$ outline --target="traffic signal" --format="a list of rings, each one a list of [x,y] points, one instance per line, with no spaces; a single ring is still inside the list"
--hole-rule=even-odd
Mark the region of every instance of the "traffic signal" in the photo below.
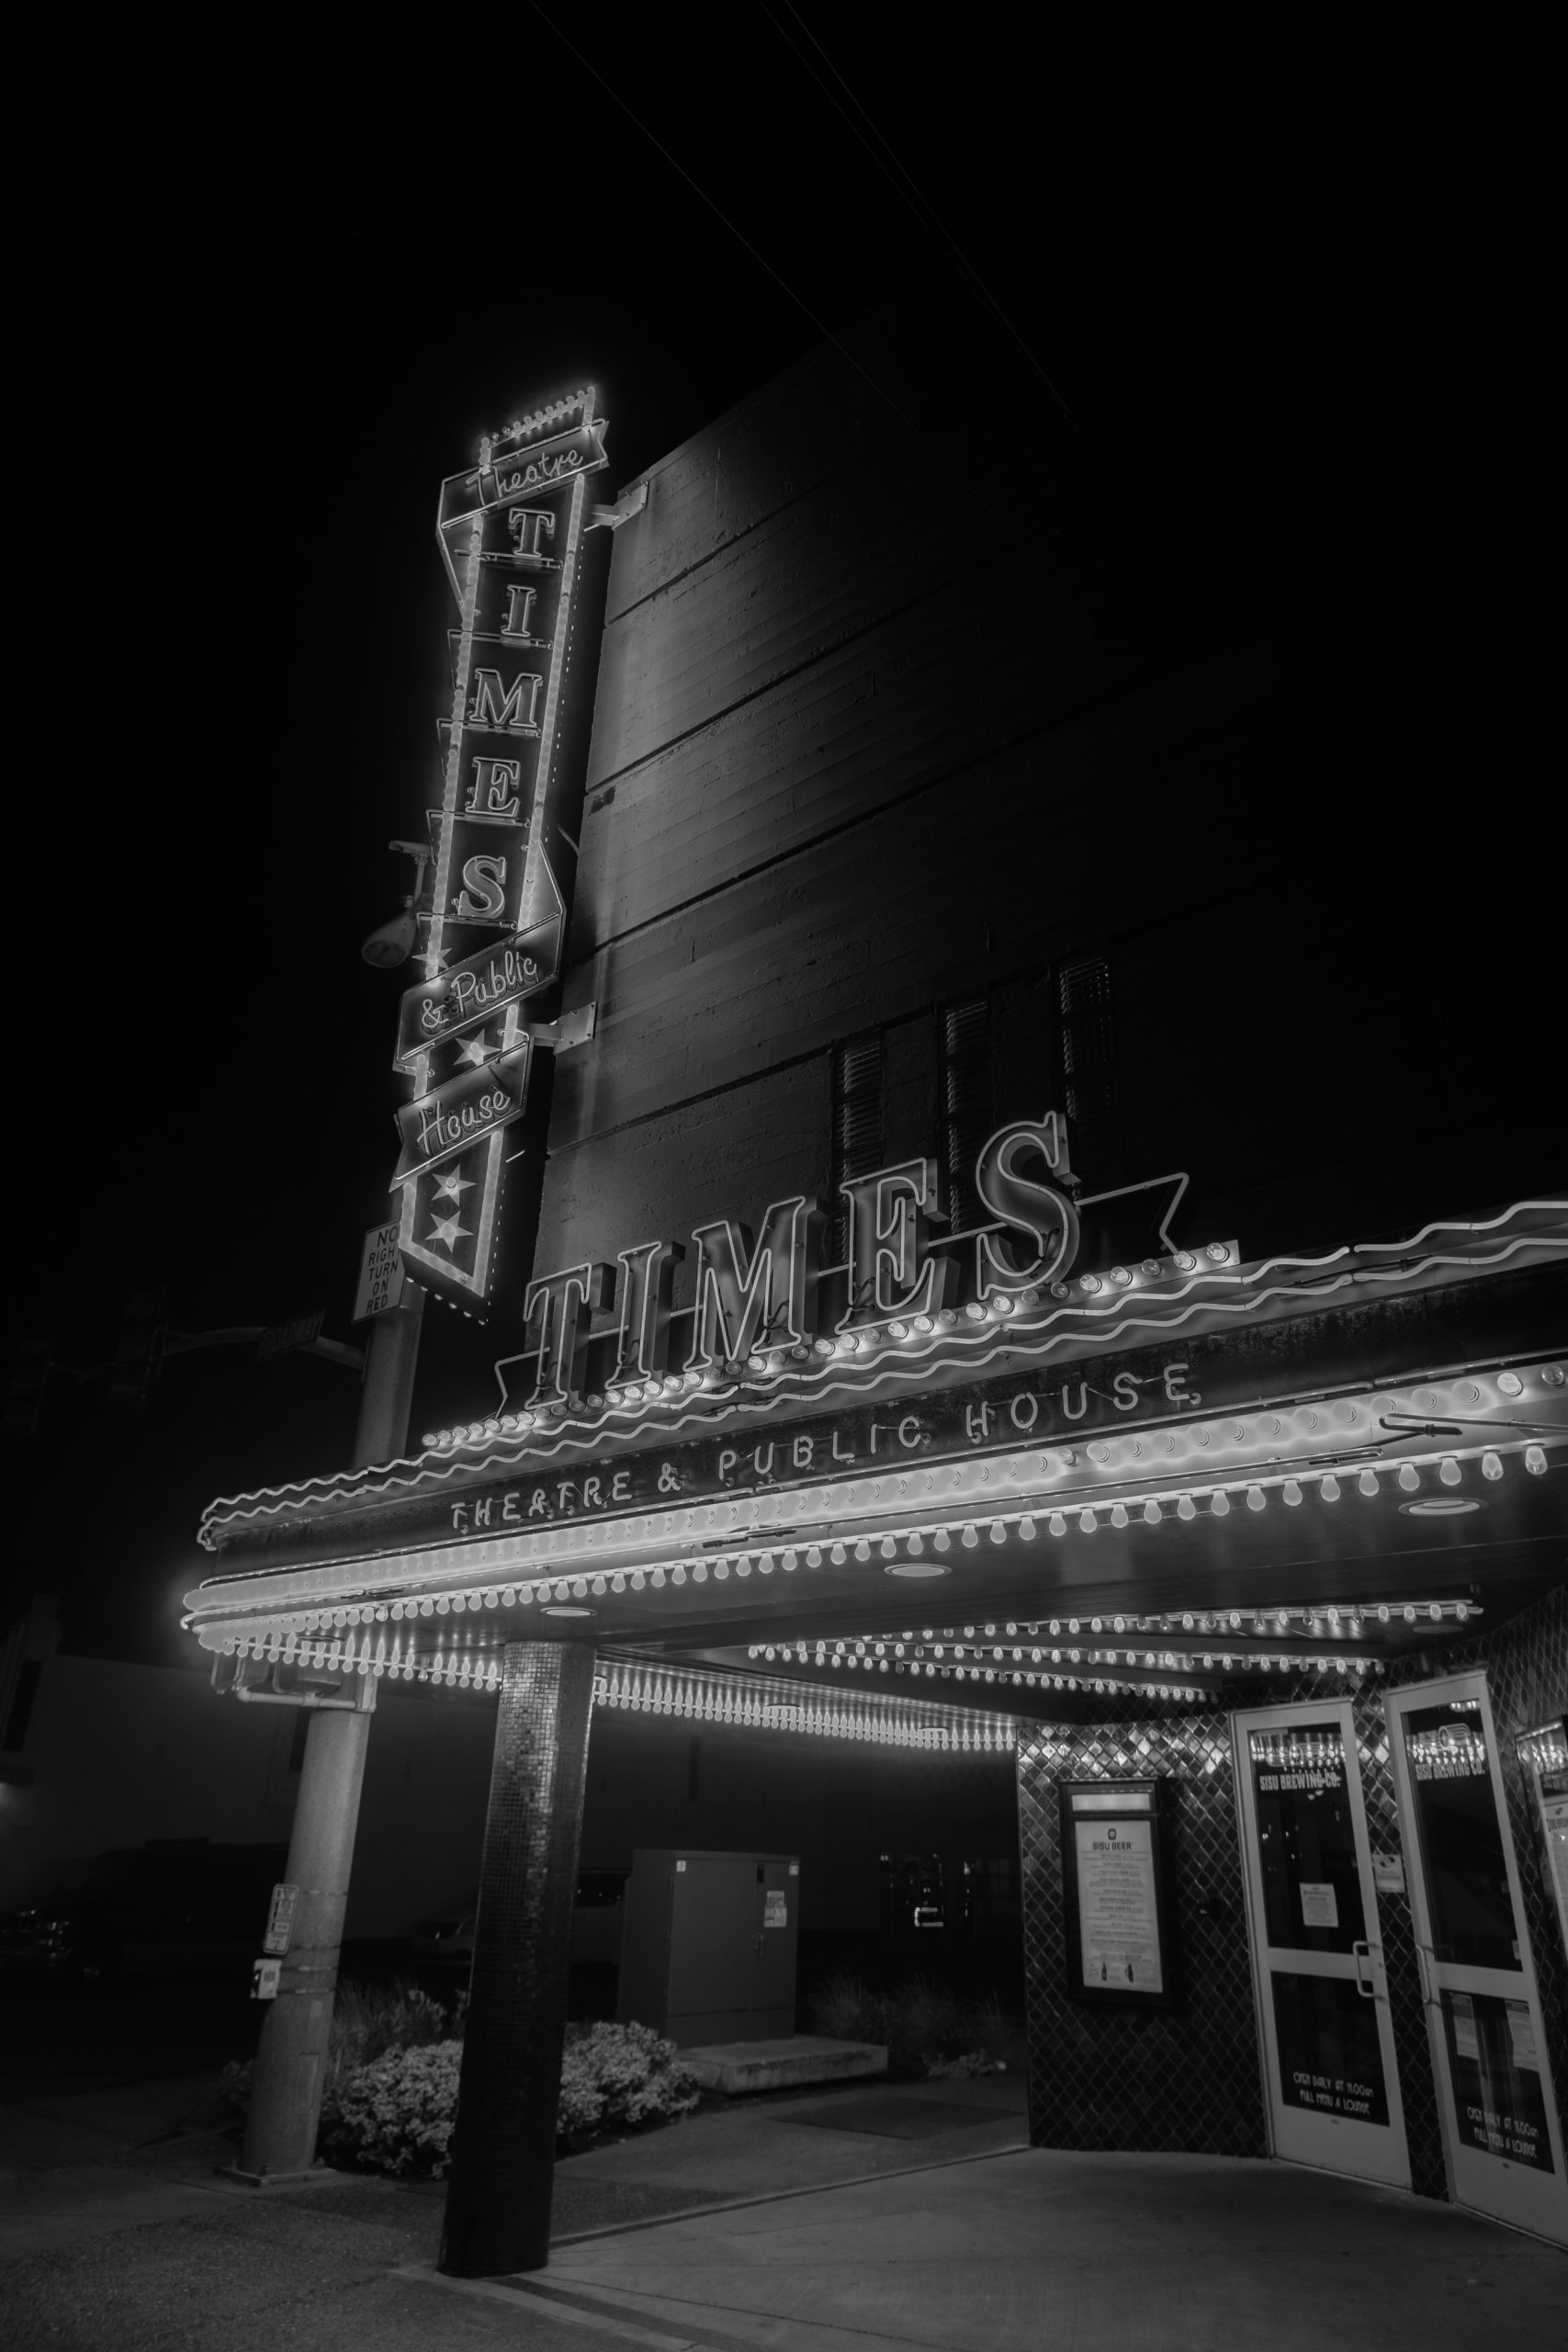
[[[131,1407],[144,1407],[160,1365],[165,1331],[165,1302],[163,1291],[134,1293],[127,1302],[115,1357],[109,1370],[107,1395],[110,1403]]]
[[[54,1341],[53,1332],[37,1328],[23,1331],[14,1352],[2,1423],[5,1436],[27,1439],[34,1435],[51,1365]]]

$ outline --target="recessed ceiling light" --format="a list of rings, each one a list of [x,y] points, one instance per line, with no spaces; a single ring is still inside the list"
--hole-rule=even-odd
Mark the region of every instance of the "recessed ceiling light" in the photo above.
[[[595,1612],[590,1608],[580,1604],[550,1603],[543,1606],[541,1614],[556,1618],[589,1618]]]
[[[1399,1510],[1405,1515],[1434,1518],[1461,1515],[1477,1511],[1487,1507],[1478,1500],[1456,1497],[1432,1497],[1399,1505]]]
[[[893,1563],[885,1571],[888,1576],[905,1578],[928,1578],[943,1577],[950,1571],[941,1563],[922,1559]]]

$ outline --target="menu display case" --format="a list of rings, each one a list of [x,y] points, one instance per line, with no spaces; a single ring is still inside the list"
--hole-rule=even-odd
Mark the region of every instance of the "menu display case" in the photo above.
[[[1066,1984],[1069,1998],[1085,2005],[1141,2008],[1172,2008],[1179,1999],[1179,1958],[1174,1927],[1168,1781],[1150,1779],[1120,1781],[1063,1782],[1060,1789],[1064,1888]]]

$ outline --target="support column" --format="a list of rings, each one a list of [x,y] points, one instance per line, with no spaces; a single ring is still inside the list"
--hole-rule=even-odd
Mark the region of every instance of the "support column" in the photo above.
[[[584,1643],[532,1641],[505,1645],[483,1853],[474,1958],[439,2268],[454,2277],[479,2278],[539,2268],[547,2259],[558,2108],[566,2018],[571,1918],[579,1855],[594,1669],[593,1648]]]
[[[367,1677],[359,1684],[361,1703],[321,1706],[309,1721],[285,1880],[300,1890],[288,1953],[282,1962],[279,1993],[268,2006],[257,2050],[239,2177],[256,2183],[310,2173],[314,2164],[345,1908],[376,1688]],[[395,1459],[404,1452],[425,1294],[407,1283],[404,1303],[374,1317],[368,1332],[365,1379],[353,1453],[353,1467]]]
[[[402,1304],[370,1318],[363,1390],[352,1459],[355,1467],[393,1460],[406,1451],[408,1426],[425,1297],[423,1289],[406,1282]]]
[[[309,2172],[314,2161],[342,1934],[371,1713],[333,1707],[316,1712],[310,1721],[288,1860],[288,1882],[300,1888],[290,1948],[282,1964],[279,1994],[268,2006],[257,2052],[240,2173],[257,2181]]]

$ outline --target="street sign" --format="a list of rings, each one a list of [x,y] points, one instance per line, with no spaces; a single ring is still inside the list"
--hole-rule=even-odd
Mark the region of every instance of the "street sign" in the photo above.
[[[285,1353],[309,1348],[321,1335],[326,1310],[322,1308],[295,1318],[288,1322],[265,1329],[257,1340],[256,1362],[263,1363],[270,1361]]]
[[[400,1304],[405,1277],[399,1248],[399,1222],[395,1220],[368,1229],[365,1236],[353,1321],[357,1322],[396,1307]]]
[[[265,2000],[277,1998],[280,1990],[281,1960],[277,1958],[262,1958],[253,1963],[252,1998]]]
[[[288,1953],[300,1890],[298,1884],[278,1883],[273,1888],[263,1947],[264,1954],[279,1957]]]

